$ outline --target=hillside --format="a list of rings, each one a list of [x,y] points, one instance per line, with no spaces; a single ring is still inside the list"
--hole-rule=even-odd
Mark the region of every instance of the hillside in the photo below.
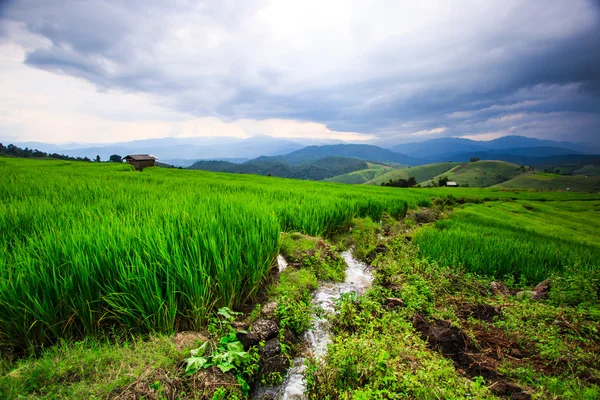
[[[365,184],[379,185],[390,180],[407,179],[411,176],[415,178],[418,183],[424,182],[434,178],[434,177],[450,170],[458,165],[460,163],[452,162],[445,163],[441,163],[431,164],[408,168],[399,169],[395,169],[375,177]]]
[[[297,151],[287,154],[285,157],[288,162],[292,164],[301,163],[318,159],[329,156],[356,158],[369,161],[385,163],[392,163],[408,165],[420,165],[425,162],[421,159],[411,157],[372,145],[354,144],[339,144],[337,145],[309,146]]]
[[[368,163],[362,160],[350,158],[336,157],[324,157],[297,164],[288,163],[286,157],[261,157],[244,163],[239,164],[223,161],[199,161],[190,166],[189,169],[210,171],[215,172],[221,172],[276,176],[280,177],[297,179],[320,180],[368,168]]]
[[[382,175],[396,170],[395,168],[387,166],[376,164],[370,163],[366,163],[369,165],[367,169],[355,171],[347,174],[340,175],[325,179],[322,181],[328,182],[332,182],[350,184],[362,184],[367,182],[377,177]]]
[[[449,171],[438,175],[431,180],[423,183],[423,187],[435,182],[442,176],[448,177],[448,180],[456,182],[461,186],[478,187],[482,188],[492,186],[509,180],[523,172],[519,165],[501,161],[481,161],[466,163],[462,163]]]
[[[544,190],[553,190],[595,193],[600,192],[600,176],[566,175],[562,175],[539,172],[530,172],[521,174],[512,179],[493,186],[495,188],[510,188],[521,189]]]

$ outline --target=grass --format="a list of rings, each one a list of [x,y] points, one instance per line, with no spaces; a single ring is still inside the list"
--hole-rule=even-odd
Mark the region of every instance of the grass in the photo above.
[[[494,186],[500,188],[515,188],[539,190],[553,190],[598,193],[600,191],[600,176],[570,175],[562,175],[538,172],[531,172],[519,175],[512,179]]]
[[[137,339],[125,341],[117,345],[112,342],[89,339],[71,344],[63,341],[44,352],[36,358],[24,359],[3,368],[0,384],[0,396],[6,399],[31,397],[48,398],[71,398],[75,399],[106,398],[113,390],[129,385],[138,377],[147,372],[150,366],[154,369],[162,369],[172,374],[186,353],[184,349],[178,349],[171,338],[164,336],[156,336],[146,340]]]
[[[414,240],[420,247],[423,254],[447,266],[460,265],[476,273],[499,277],[509,274],[533,282],[540,281],[555,273],[562,272],[566,267],[575,266],[580,270],[592,274],[599,274],[600,246],[597,239],[600,231],[600,220],[598,216],[600,205],[599,201],[581,202],[540,202],[534,203],[518,201],[466,205],[449,219],[438,221],[434,226],[418,231]]]
[[[483,188],[492,186],[511,179],[523,172],[518,165],[502,161],[476,161],[478,162],[462,163],[449,171],[438,175],[430,181],[435,182],[441,177],[444,176],[448,177],[449,181],[453,181],[457,183],[461,186]],[[427,186],[429,182],[424,182],[422,186]]]
[[[407,179],[410,177],[415,177],[416,181],[420,183],[430,180],[437,176],[446,172],[457,166],[460,163],[452,162],[444,162],[442,163],[431,164],[414,167],[393,170],[385,173],[373,178],[365,183],[372,185],[379,185],[390,180]]]

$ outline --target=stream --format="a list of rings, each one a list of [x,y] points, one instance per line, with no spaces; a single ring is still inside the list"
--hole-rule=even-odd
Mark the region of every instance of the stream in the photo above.
[[[303,393],[305,389],[304,376],[305,367],[304,363],[307,356],[312,355],[318,359],[323,357],[331,340],[331,334],[328,319],[312,314],[312,327],[305,333],[304,338],[307,344],[306,349],[302,354],[292,360],[292,364],[282,384],[274,387],[258,387],[251,399],[301,400],[306,398]],[[335,312],[335,303],[343,293],[354,292],[359,295],[363,294],[365,290],[371,286],[373,278],[371,272],[365,264],[355,259],[350,250],[340,253],[347,265],[345,281],[340,283],[330,282],[322,282],[318,289],[313,292],[312,299],[312,305],[316,308],[320,307],[325,311],[331,313]],[[279,254],[278,263],[280,272],[288,266],[285,259]]]

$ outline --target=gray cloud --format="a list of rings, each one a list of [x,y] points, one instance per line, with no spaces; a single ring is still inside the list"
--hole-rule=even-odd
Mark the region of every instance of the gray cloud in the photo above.
[[[31,1],[10,2],[2,10],[2,19],[17,22],[50,43],[29,49],[26,58],[27,65],[54,72],[83,78],[103,89],[114,89],[158,95],[164,105],[199,116],[216,116],[224,120],[284,118],[323,122],[333,130],[375,133],[389,141],[407,141],[447,135],[475,135],[502,132],[557,139],[599,141],[600,111],[600,1],[538,2],[519,0],[480,2],[463,1],[453,3],[454,9],[440,10],[445,4],[427,3],[429,8],[404,9],[394,1],[384,1],[339,23],[333,18],[354,10],[352,2],[331,12],[332,20],[319,26],[319,9],[307,9],[297,33],[286,30],[287,14],[264,21],[264,1],[230,2],[177,2],[177,6],[159,1],[138,2],[78,1]],[[15,40],[13,32],[3,32],[5,40]]]

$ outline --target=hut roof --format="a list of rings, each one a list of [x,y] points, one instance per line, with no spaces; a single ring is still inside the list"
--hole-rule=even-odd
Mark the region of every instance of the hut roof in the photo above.
[[[458,184],[456,182],[450,181],[445,184],[448,186],[458,186]]]
[[[130,159],[136,161],[146,161],[155,160],[158,158],[150,154],[135,154],[133,155],[128,155],[123,159]]]

